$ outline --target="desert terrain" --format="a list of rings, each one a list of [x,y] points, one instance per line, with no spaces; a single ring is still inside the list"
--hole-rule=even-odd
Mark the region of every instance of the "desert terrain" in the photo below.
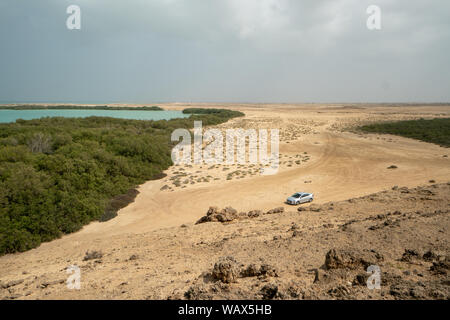
[[[188,107],[213,107],[233,109],[245,112],[245,117],[232,120],[217,127],[223,131],[229,128],[280,129],[280,168],[277,175],[261,176],[256,165],[177,165],[167,170],[165,178],[140,185],[136,201],[120,211],[117,217],[107,222],[89,224],[79,231],[29,251],[0,257],[0,297],[6,299],[314,299],[448,299],[450,295],[448,272],[450,251],[449,242],[450,166],[449,149],[432,144],[395,136],[357,133],[351,129],[357,125],[379,121],[445,117],[450,117],[450,108],[445,106],[332,105],[201,105],[169,104],[160,107],[179,110]],[[284,203],[288,196],[301,191],[314,193],[316,201],[301,211]],[[376,264],[381,268],[381,290],[369,290],[365,284],[367,266]],[[81,290],[69,290],[66,286],[66,268],[74,264],[81,268]],[[226,220],[195,224],[209,209],[210,217],[230,207],[222,213]]]

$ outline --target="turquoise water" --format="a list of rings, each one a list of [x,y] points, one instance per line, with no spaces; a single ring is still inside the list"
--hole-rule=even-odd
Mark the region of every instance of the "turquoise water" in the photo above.
[[[43,109],[41,110],[0,110],[0,123],[7,123],[14,122],[18,119],[28,120],[37,119],[45,117],[60,117],[75,118],[95,116],[102,117],[108,117],[141,120],[168,120],[176,118],[185,118],[190,116],[185,114],[180,111],[144,111],[122,110],[65,110],[63,109],[59,110]]]

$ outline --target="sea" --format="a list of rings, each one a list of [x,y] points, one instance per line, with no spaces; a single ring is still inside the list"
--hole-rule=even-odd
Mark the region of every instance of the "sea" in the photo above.
[[[100,117],[108,117],[139,120],[168,120],[176,118],[185,118],[190,116],[179,111],[164,111],[122,110],[91,110],[57,109],[35,109],[33,110],[0,110],[0,123],[10,123],[14,122],[18,119],[29,120],[50,117],[82,118],[95,116]]]

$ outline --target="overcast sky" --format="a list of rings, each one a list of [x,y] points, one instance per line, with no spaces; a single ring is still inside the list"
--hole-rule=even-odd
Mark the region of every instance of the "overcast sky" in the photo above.
[[[450,102],[450,0],[438,0],[189,0],[0,0],[0,102],[81,102],[90,103],[133,102],[138,103],[177,102]],[[373,3],[381,8],[381,30],[373,31],[366,29],[367,7]],[[66,9],[71,3],[81,7],[81,30],[68,30]]]

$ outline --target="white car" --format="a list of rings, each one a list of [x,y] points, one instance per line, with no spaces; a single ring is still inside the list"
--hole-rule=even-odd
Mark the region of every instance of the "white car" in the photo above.
[[[286,202],[288,204],[295,205],[299,205],[299,204],[312,202],[314,199],[314,195],[311,193],[297,192],[299,193],[296,193],[287,199]]]

